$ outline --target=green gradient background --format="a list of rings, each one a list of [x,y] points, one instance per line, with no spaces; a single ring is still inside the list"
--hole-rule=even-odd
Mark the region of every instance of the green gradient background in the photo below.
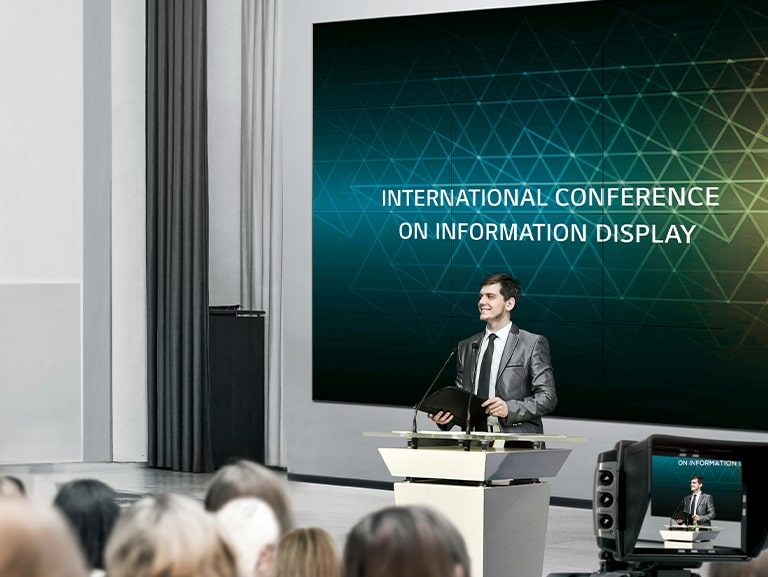
[[[313,292],[313,392],[316,400],[413,406],[458,340],[482,329],[475,309],[479,282],[488,272],[509,271],[522,280],[524,295],[512,318],[522,327],[549,337],[560,400],[556,416],[768,430],[762,411],[768,401],[768,195],[766,191],[768,99],[768,18],[762,2],[688,1],[615,1],[568,4],[321,24],[314,25]],[[548,191],[558,186],[719,186],[721,206],[708,208],[564,209],[555,206],[481,211],[381,207],[382,187],[530,186]],[[600,223],[696,224],[692,244],[499,242],[398,239],[398,225],[405,221]],[[449,369],[440,384],[453,382]]]

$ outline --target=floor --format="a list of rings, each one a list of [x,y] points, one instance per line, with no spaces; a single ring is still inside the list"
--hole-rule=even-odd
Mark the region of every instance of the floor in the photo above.
[[[211,474],[178,473],[153,469],[130,463],[71,463],[64,464],[0,465],[0,474],[16,475],[24,482],[32,499],[42,503],[52,503],[59,483],[78,478],[93,478],[100,479],[114,488],[126,504],[146,493],[167,492],[185,493],[203,499]],[[392,490],[341,486],[285,480],[292,499],[296,521],[298,526],[322,526],[333,534],[342,548],[348,529],[364,514],[395,503]],[[598,570],[598,551],[593,533],[591,510],[550,506],[542,577],[552,574],[589,573]],[[706,575],[699,569],[698,574]]]

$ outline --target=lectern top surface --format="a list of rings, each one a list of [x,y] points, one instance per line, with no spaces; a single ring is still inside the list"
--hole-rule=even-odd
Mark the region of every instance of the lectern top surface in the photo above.
[[[394,437],[408,439],[442,439],[446,440],[490,442],[499,440],[504,441],[527,441],[532,443],[553,442],[585,442],[587,438],[561,435],[525,433],[477,432],[468,433],[461,431],[417,431],[417,432],[401,430],[402,431],[378,432],[363,432],[363,436],[384,437]]]

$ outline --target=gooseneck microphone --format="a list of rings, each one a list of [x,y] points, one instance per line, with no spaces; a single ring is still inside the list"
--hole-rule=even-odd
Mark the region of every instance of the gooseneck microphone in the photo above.
[[[685,525],[690,525],[690,514],[685,509],[684,505],[686,496],[684,496],[676,508],[671,517],[672,519],[676,521],[680,520],[681,513],[683,517],[682,519]]]
[[[466,410],[466,432],[468,435],[471,431],[471,400],[475,390],[475,386],[477,362],[479,354],[480,342],[476,341],[471,344],[472,354],[472,363],[470,383],[470,388]]]
[[[479,355],[480,341],[476,341],[471,344],[472,354],[472,358],[471,377],[470,382],[471,384],[471,388],[470,392],[474,393],[475,392],[477,365]]]
[[[417,433],[417,417],[418,411],[429,394],[432,390],[448,364],[457,351],[457,347],[454,347],[429,386],[421,399],[414,407],[412,430],[413,433]]]

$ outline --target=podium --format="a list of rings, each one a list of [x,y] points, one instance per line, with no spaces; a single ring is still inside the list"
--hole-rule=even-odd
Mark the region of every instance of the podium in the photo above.
[[[525,577],[538,577],[542,575],[551,485],[539,479],[556,476],[571,451],[567,449],[545,448],[545,443],[581,440],[573,437],[527,434],[394,431],[390,433],[364,433],[373,436],[407,438],[408,447],[378,448],[391,475],[406,478],[394,484],[395,505],[428,505],[439,511],[455,524],[465,540],[471,560],[473,577],[506,577],[510,575]],[[503,447],[512,443],[515,447]]]
[[[665,549],[698,550],[709,550],[714,549],[714,542],[720,531],[720,527],[693,525],[666,525],[660,531],[663,541]]]

